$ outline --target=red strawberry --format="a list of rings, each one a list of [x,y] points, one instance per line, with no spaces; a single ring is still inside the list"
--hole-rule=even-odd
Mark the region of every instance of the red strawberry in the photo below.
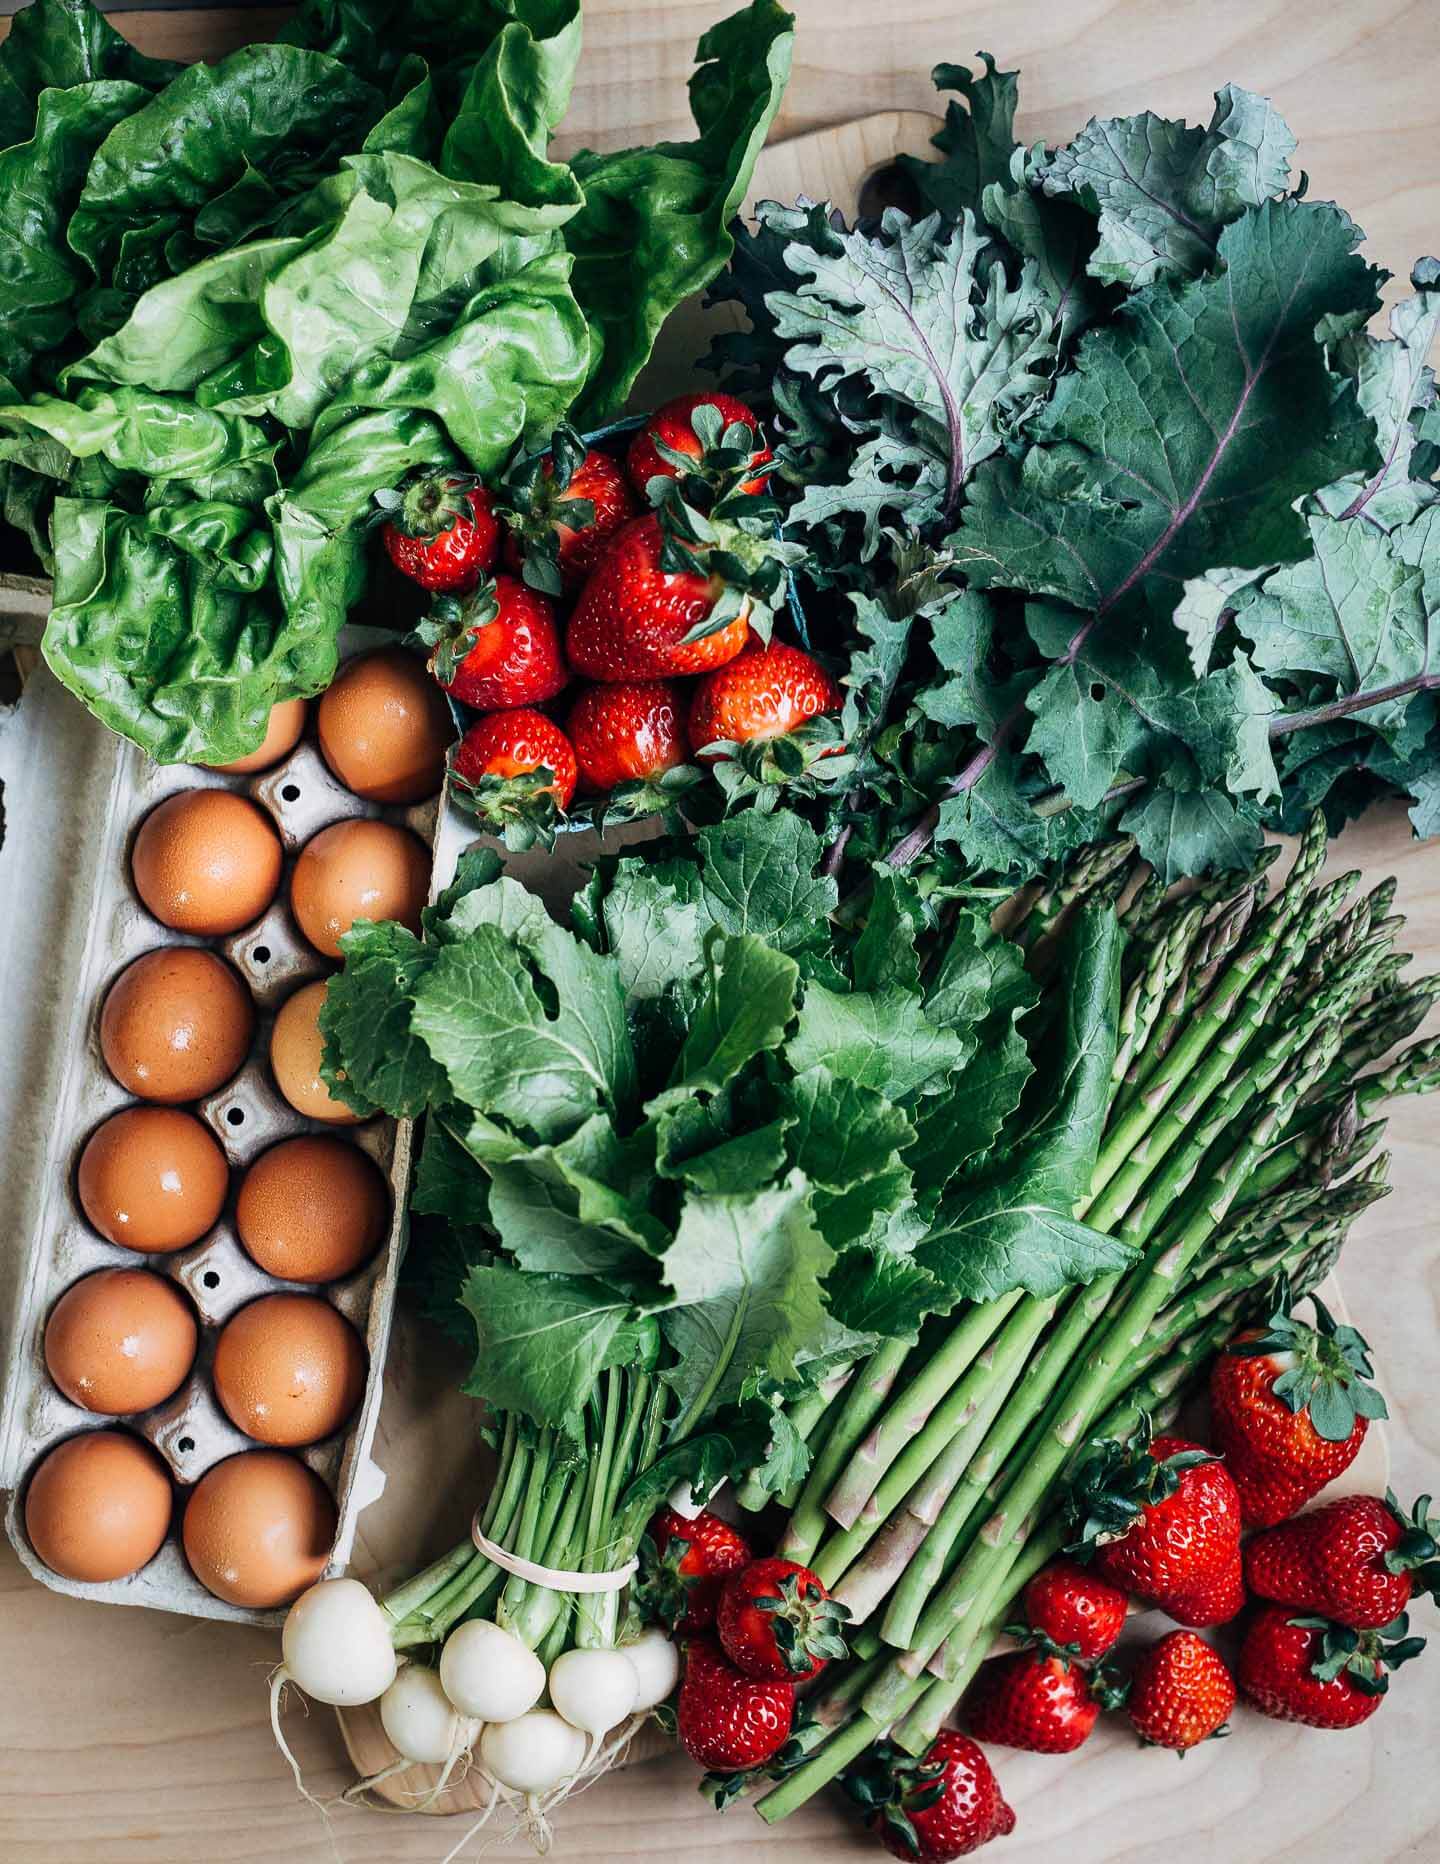
[[[1368,1382],[1372,1370],[1365,1341],[1352,1327],[1338,1325],[1314,1296],[1315,1327],[1294,1319],[1285,1298],[1265,1329],[1246,1330],[1216,1358],[1211,1373],[1212,1435],[1239,1489],[1246,1527],[1268,1527],[1289,1517],[1346,1469],[1358,1452],[1371,1419],[1387,1416],[1383,1399]]]
[[[1041,1649],[1017,1651],[985,1662],[967,1705],[968,1726],[977,1739],[1052,1755],[1074,1751],[1090,1737],[1108,1692],[1108,1683],[1066,1658]]]
[[[1201,1742],[1225,1733],[1224,1725],[1236,1702],[1236,1687],[1229,1670],[1216,1651],[1192,1631],[1182,1630],[1169,1633],[1141,1654],[1132,1675],[1126,1705],[1130,1719],[1144,1743],[1173,1749],[1182,1754]]]
[[[1189,1627],[1208,1627],[1229,1622],[1243,1609],[1247,1599],[1241,1555],[1238,1546],[1230,1560],[1219,1573],[1188,1591],[1167,1600],[1164,1609],[1177,1623]]]
[[[1094,1568],[1109,1582],[1166,1609],[1224,1577],[1237,1560],[1240,1531],[1239,1498],[1225,1467],[1200,1446],[1176,1437],[1158,1437],[1141,1452],[1108,1440],[1092,1444],[1073,1481],[1070,1504],[1082,1523],[1078,1547],[1094,1547]]]
[[[571,427],[557,428],[549,453],[526,456],[505,477],[499,514],[507,525],[506,560],[529,584],[552,595],[578,590],[619,528],[640,509],[621,466],[607,454],[587,447]]]
[[[1429,1518],[1429,1497],[1422,1497],[1408,1516],[1390,1491],[1383,1500],[1364,1496],[1344,1497],[1253,1537],[1245,1548],[1245,1572],[1251,1590],[1262,1597],[1319,1614],[1358,1630],[1381,1629],[1406,1610],[1415,1591],[1440,1593],[1440,1524]]]
[[[648,782],[684,764],[688,747],[680,714],[678,689],[669,682],[647,681],[596,685],[583,691],[570,712],[567,727],[583,777],[593,788],[607,793],[626,781]]]
[[[557,812],[563,813],[572,801],[578,774],[573,748],[559,727],[537,710],[523,708],[487,714],[467,731],[452,754],[451,767],[456,801],[496,831],[514,827],[528,833],[547,831]]]
[[[687,1643],[685,1671],[678,1700],[678,1738],[689,1755],[707,1770],[730,1772],[756,1767],[770,1758],[789,1737],[794,1713],[794,1688],[789,1682],[762,1681],[746,1677],[729,1663],[714,1640],[701,1637]]]
[[[699,682],[690,707],[689,732],[699,762],[710,764],[723,761],[729,753],[701,749],[723,741],[738,744],[769,741],[791,733],[814,716],[839,711],[842,701],[841,690],[817,661],[800,649],[774,640],[765,646],[752,643],[737,657]]]
[[[848,1608],[831,1599],[817,1576],[804,1566],[777,1556],[756,1561],[724,1582],[716,1612],[716,1631],[727,1656],[744,1673],[758,1679],[782,1679],[797,1683],[814,1678],[831,1659],[843,1659],[848,1653],[840,1628],[849,1616]]]
[[[757,418],[744,402],[724,392],[710,391],[675,398],[654,412],[632,439],[626,459],[631,482],[645,496],[653,478],[686,477],[704,473],[712,464],[722,472],[733,473],[736,467],[756,468],[769,464],[774,456],[764,441]],[[764,490],[769,474],[747,477],[738,488],[748,495]]]
[[[428,666],[440,685],[461,703],[480,711],[495,711],[536,704],[555,696],[569,682],[552,607],[548,600],[510,575],[502,574],[475,590],[463,603],[448,598],[437,603],[418,631],[432,649]]]
[[[1242,1695],[1262,1714],[1319,1728],[1342,1729],[1356,1726],[1374,1714],[1389,1686],[1387,1673],[1419,1653],[1425,1640],[1405,1636],[1409,1624],[1403,1615],[1382,1632],[1359,1632],[1318,1617],[1296,1616],[1288,1606],[1263,1606],[1249,1624],[1239,1656],[1237,1678]]]
[[[721,1589],[727,1578],[750,1565],[753,1557],[747,1542],[728,1522],[704,1509],[691,1520],[667,1507],[650,1520],[641,1549],[642,1571],[637,1593],[647,1617],[658,1618],[678,1632],[689,1632],[709,1628],[714,1622]]]
[[[468,591],[493,567],[499,550],[500,530],[490,494],[472,477],[423,468],[397,489],[377,491],[374,502],[385,548],[397,568],[432,593]]]
[[[590,678],[610,682],[644,680],[704,672],[737,656],[749,637],[750,600],[741,594],[728,614],[718,606],[727,592],[720,577],[701,571],[670,571],[660,565],[666,546],[659,515],[651,514],[630,521],[618,532],[583,589],[567,630],[567,655],[573,667]],[[687,639],[695,630],[707,628],[719,615],[718,624],[696,639]]]
[[[918,1760],[885,1741],[875,1744],[864,1762],[845,1777],[845,1788],[865,1811],[867,1826],[894,1857],[945,1864],[974,1852],[994,1838],[1012,1832],[1016,1821],[984,1752],[974,1740],[957,1730],[943,1729]]]
[[[1108,1583],[1088,1567],[1061,1556],[1030,1580],[1023,1594],[1023,1616],[1030,1631],[1046,1638],[1061,1652],[1084,1661],[1096,1661],[1112,1648],[1123,1630],[1127,1609],[1127,1594]]]

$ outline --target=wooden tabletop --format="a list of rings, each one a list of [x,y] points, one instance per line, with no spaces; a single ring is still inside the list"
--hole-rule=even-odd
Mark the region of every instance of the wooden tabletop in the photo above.
[[[1440,9],[1422,0],[1230,0],[1204,5],[1163,0],[794,0],[800,23],[795,75],[777,135],[790,136],[874,111],[935,108],[927,70],[985,47],[1023,72],[1021,135],[1063,140],[1091,114],[1146,109],[1204,119],[1215,87],[1230,79],[1271,94],[1299,137],[1314,195],[1338,197],[1369,232],[1369,254],[1403,276],[1415,256],[1440,243]],[[265,1724],[265,1674],[278,1655],[273,1635],[67,1599],[32,1584],[0,1543],[0,1861],[15,1864],[436,1864],[459,1835],[449,1823],[345,1811],[329,1831],[299,1802]],[[1001,1770],[1021,1824],[994,1854],[998,1864],[1038,1864],[1063,1843],[1067,1864],[1265,1864],[1440,1858],[1440,1652],[1400,1677],[1390,1700],[1367,1728],[1337,1737],[1243,1718],[1234,1737],[1184,1763],[1107,1732],[1067,1763],[1006,1755]],[[1390,1122],[1396,1193],[1359,1223],[1344,1265],[1351,1310],[1373,1344],[1395,1418],[1389,1428],[1396,1486],[1405,1498],[1440,1485],[1440,1412],[1430,1392],[1440,1368],[1440,1233],[1435,1222],[1436,1102],[1407,1103]],[[674,1758],[603,1780],[565,1815],[558,1855],[577,1864],[743,1857],[746,1864],[878,1854],[828,1798],[773,1834],[741,1807],[720,1820],[693,1792],[694,1770]],[[697,33],[728,9],[724,0],[592,0],[570,139],[606,146],[684,130],[677,109]],[[1440,848],[1413,845],[1399,810],[1381,810],[1343,839],[1336,861],[1401,876],[1397,907],[1410,917],[1408,949],[1440,966]],[[147,51],[197,57],[259,35],[280,10],[202,14],[148,12],[116,19]],[[291,1713],[287,1731],[316,1793],[336,1794],[350,1779],[333,1715]],[[397,1352],[425,1353],[428,1345],[402,1329]],[[382,1457],[403,1464],[405,1443],[382,1441]]]

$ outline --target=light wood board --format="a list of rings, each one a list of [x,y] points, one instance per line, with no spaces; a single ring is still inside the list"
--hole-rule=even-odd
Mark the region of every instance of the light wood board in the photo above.
[[[1065,138],[1090,115],[1145,108],[1204,119],[1212,90],[1229,78],[1271,93],[1296,131],[1315,194],[1339,198],[1367,228],[1369,254],[1403,276],[1414,256],[1440,243],[1440,8],[1391,0],[1344,0],[1323,8],[1293,0],[1174,5],[1171,0],[990,0],[963,8],[930,0],[800,0],[796,70],[777,135],[790,136],[868,113],[935,109],[929,66],[986,47],[1023,70],[1021,136]],[[83,1603],[38,1589],[0,1546],[0,1857],[8,1864],[351,1864],[439,1864],[453,1826],[372,1813],[340,1813],[330,1836],[296,1795],[265,1726],[263,1678],[276,1653],[271,1635]],[[1021,1823],[992,1855],[1008,1864],[1047,1864],[1061,1842],[1068,1864],[1276,1864],[1440,1858],[1440,1695],[1432,1663],[1403,1673],[1382,1713],[1364,1730],[1334,1737],[1246,1718],[1234,1739],[1177,1765],[1107,1729],[1071,1762],[1005,1755],[1001,1772]],[[1396,1484],[1407,1500],[1440,1475],[1440,1414],[1431,1395],[1440,1366],[1440,1247],[1433,1188],[1440,1161],[1435,1102],[1407,1102],[1390,1122],[1396,1193],[1359,1223],[1345,1259],[1351,1307],[1375,1349],[1394,1417],[1388,1432]],[[829,1798],[772,1833],[741,1808],[721,1819],[695,1794],[690,1764],[675,1756],[601,1782],[567,1818],[559,1855],[581,1864],[744,1857],[747,1864],[879,1855]],[[592,0],[571,140],[605,146],[685,132],[679,102],[697,32],[729,9],[725,0]],[[455,1414],[454,1365],[439,1358],[432,1337],[401,1329],[391,1366],[417,1395],[408,1419],[382,1418],[378,1455],[416,1497],[449,1486],[456,1512],[435,1543],[460,1530],[469,1505],[473,1441],[463,1408],[437,1457],[435,1418]],[[1384,810],[1344,836],[1333,863],[1398,874],[1409,948],[1430,968],[1440,965],[1440,848],[1413,844],[1399,810]],[[260,34],[282,11],[116,15],[146,50],[177,56],[212,54]],[[289,1716],[286,1729],[316,1792],[336,1795],[352,1777],[333,1715]],[[372,1557],[397,1573],[431,1550],[378,1532]],[[1083,1760],[1083,1788],[1066,1777]]]

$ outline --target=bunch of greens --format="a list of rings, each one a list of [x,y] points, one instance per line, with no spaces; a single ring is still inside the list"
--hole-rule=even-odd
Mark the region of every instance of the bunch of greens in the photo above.
[[[928,1318],[1025,1290],[1041,1299],[1131,1263],[1134,1247],[1071,1216],[1094,1157],[1114,1057],[1119,936],[1112,912],[1081,916],[1045,992],[980,911],[960,910],[934,926],[908,878],[886,879],[858,933],[833,926],[834,882],[812,878],[820,844],[797,816],[750,811],[734,821],[603,864],[574,902],[571,930],[480,853],[428,917],[423,941],[392,923],[355,928],[323,1014],[327,1081],[358,1110],[427,1118],[412,1208],[444,1218],[448,1235],[419,1259],[431,1307],[463,1324],[477,1355],[467,1390],[535,1426],[569,1434],[608,1370],[658,1346],[657,1374],[672,1396],[663,1471],[714,1474],[755,1450],[755,1430],[774,1438],[769,1480],[780,1488],[803,1470],[804,1441],[774,1423],[780,1407],[885,1340],[913,1341]]]
[[[816,643],[849,664],[843,731],[854,765],[809,764],[790,788],[831,842],[833,872],[848,852],[905,866],[931,844],[943,869],[1026,877],[1118,824],[1166,879],[1252,859],[1267,823],[1297,829],[1319,803],[1335,827],[1381,793],[1404,793],[1419,834],[1440,826],[1440,746],[1432,643],[1440,614],[1440,410],[1426,356],[1440,327],[1440,265],[1423,259],[1384,339],[1365,333],[1383,277],[1356,255],[1360,229],[1292,178],[1293,138],[1266,100],[1227,86],[1206,128],[1144,116],[1093,121],[1064,149],[1015,144],[1016,80],[987,61],[983,76],[942,65],[936,82],[960,93],[936,142],[941,159],[905,164],[921,208],[848,229],[823,207],[765,205],[718,292],[747,311],[750,329],[721,339],[717,359],[744,391],[773,395],[773,426],[793,498],[785,533],[811,551],[807,602]]]
[[[162,760],[227,761],[258,744],[274,701],[322,689],[335,670],[337,631],[365,585],[364,517],[373,494],[421,463],[491,473],[519,442],[537,442],[567,413],[591,426],[619,409],[668,311],[714,276],[732,250],[729,229],[787,77],[792,22],[773,0],[756,0],[705,34],[690,91],[695,140],[554,161],[547,145],[566,108],[580,48],[579,0],[306,0],[280,43],[245,46],[212,66],[177,68],[140,57],[85,0],[33,0],[0,49],[0,273],[7,285],[0,349],[0,485],[6,519],[26,530],[54,576],[55,602],[44,650],[57,675],[108,724]]]

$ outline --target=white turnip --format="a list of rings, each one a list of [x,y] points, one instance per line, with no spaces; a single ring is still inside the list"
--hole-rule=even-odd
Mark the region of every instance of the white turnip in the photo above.
[[[639,1693],[639,1677],[628,1657],[617,1649],[580,1649],[565,1651],[553,1661],[548,1675],[549,1695],[555,1709],[570,1725],[596,1737],[606,1734],[634,1711]]]
[[[439,1674],[446,1696],[460,1713],[490,1723],[505,1723],[525,1714],[540,1700],[547,1679],[543,1663],[522,1642],[496,1624],[485,1620],[469,1620],[457,1626],[447,1639],[440,1655]]]
[[[457,1713],[434,1670],[416,1663],[406,1666],[378,1701],[381,1721],[390,1744],[408,1761],[430,1765],[446,1765],[470,1747],[480,1732],[480,1722]]]
[[[347,1577],[322,1580],[303,1593],[290,1608],[281,1634],[284,1671],[312,1700],[334,1706],[352,1706],[377,1700],[395,1679],[398,1661],[391,1640],[389,1620],[363,1584]]]
[[[479,1752],[482,1765],[501,1785],[526,1795],[544,1794],[573,1778],[585,1759],[587,1745],[585,1736],[553,1710],[533,1709],[509,1721],[487,1725],[481,1736]]]
[[[637,1693],[633,1708],[638,1711],[650,1709],[665,1701],[675,1689],[680,1673],[680,1652],[673,1640],[660,1627],[650,1627],[634,1640],[620,1646],[619,1650],[637,1673]]]

